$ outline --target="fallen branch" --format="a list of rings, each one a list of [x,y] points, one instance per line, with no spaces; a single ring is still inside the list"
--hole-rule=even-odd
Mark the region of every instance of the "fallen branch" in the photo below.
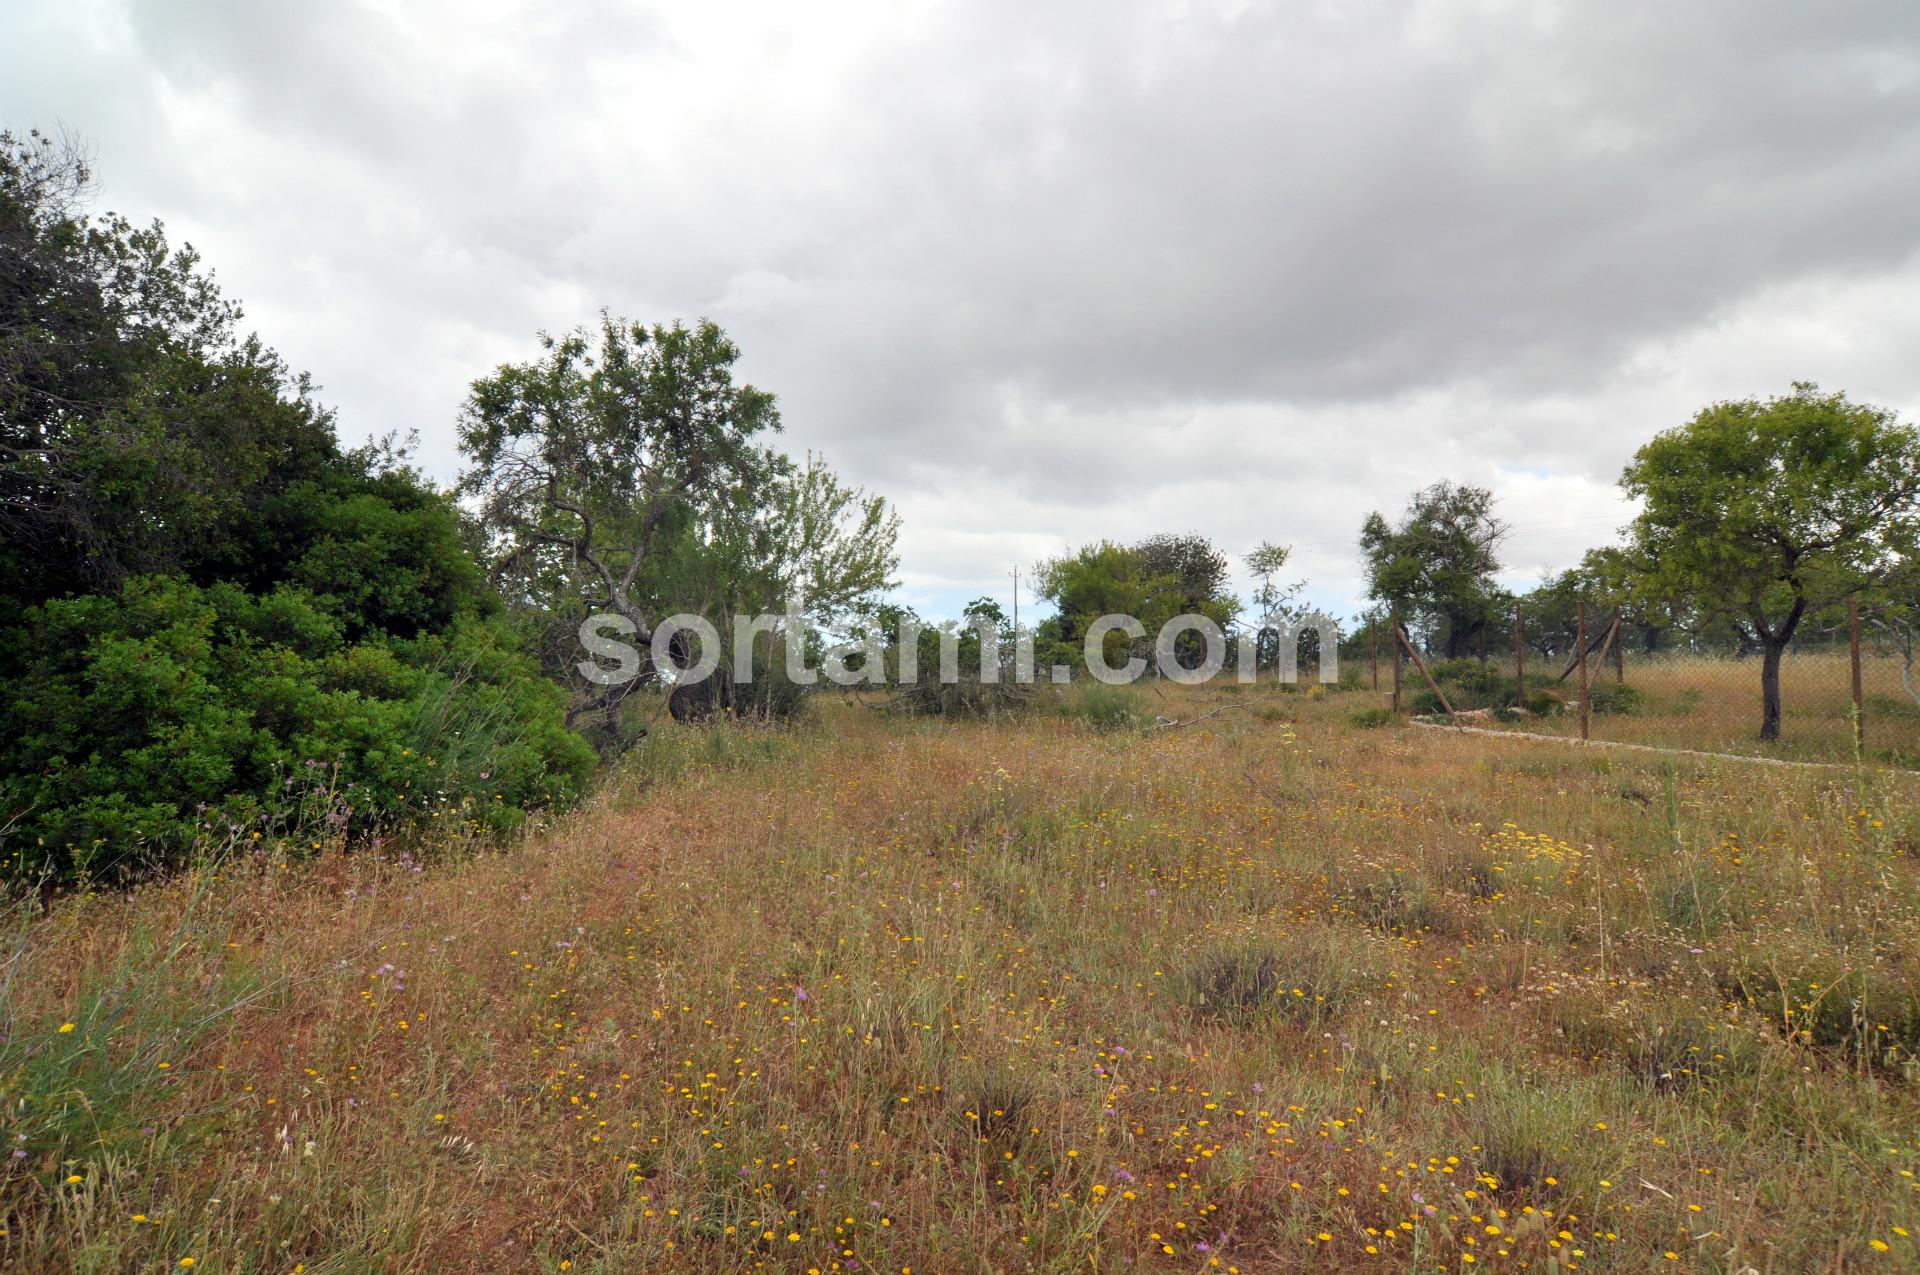
[[[1174,729],[1187,727],[1222,713],[1246,707],[1245,703],[1238,703],[1223,706],[1184,721],[1162,717],[1156,719],[1154,725],[1145,728],[1149,730]]]

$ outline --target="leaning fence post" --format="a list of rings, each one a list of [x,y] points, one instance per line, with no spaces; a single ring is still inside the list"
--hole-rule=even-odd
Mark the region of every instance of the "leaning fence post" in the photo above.
[[[1586,741],[1590,735],[1590,705],[1586,645],[1586,617],[1584,599],[1577,602],[1577,626],[1576,641],[1578,681],[1580,700],[1580,738]]]
[[[1624,652],[1625,638],[1622,612],[1616,611],[1613,627],[1613,660],[1617,684],[1624,684]]]
[[[1395,637],[1404,647],[1407,653],[1448,716],[1449,722],[1459,729],[1460,724],[1454,709],[1417,650],[1413,648],[1410,639],[1403,628],[1396,627]]]
[[[1401,710],[1401,697],[1402,657],[1400,644],[1397,637],[1400,631],[1399,615],[1396,608],[1391,614],[1390,620],[1392,631],[1396,636],[1393,646],[1391,709],[1392,714],[1397,717]]]
[[[1864,724],[1861,649],[1861,631],[1857,596],[1850,596],[1848,600],[1848,611],[1851,675],[1851,691],[1854,714],[1854,725],[1856,746],[1864,746]]]

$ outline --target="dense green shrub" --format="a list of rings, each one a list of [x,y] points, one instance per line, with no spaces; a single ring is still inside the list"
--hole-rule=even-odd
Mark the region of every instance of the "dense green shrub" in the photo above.
[[[0,511],[0,854],[14,879],[126,876],[222,844],[316,825],[336,836],[430,820],[480,831],[513,827],[531,810],[565,801],[587,778],[593,755],[564,725],[564,694],[526,654],[474,559],[460,510],[384,444],[345,451],[310,388],[257,339],[236,334],[237,306],[225,300],[190,249],[172,249],[160,227],[81,215],[85,160],[44,138],[0,135],[0,252],[8,317],[0,335]]]
[[[563,727],[564,695],[487,622],[469,618],[440,633],[408,640],[348,642],[342,624],[309,592],[286,585],[258,597],[230,583],[203,587],[165,577],[136,577],[115,594],[54,600],[30,609],[6,637],[19,673],[0,704],[0,749],[7,757],[0,798],[17,821],[8,841],[15,874],[119,874],[180,859],[199,843],[224,841],[317,815],[344,833],[447,817],[497,831],[512,827],[530,810],[563,802],[585,782],[594,760],[588,747]]]
[[[1601,681],[1589,685],[1589,701],[1592,713],[1596,715],[1624,715],[1638,712],[1644,703],[1644,694],[1632,685],[1610,681]]]

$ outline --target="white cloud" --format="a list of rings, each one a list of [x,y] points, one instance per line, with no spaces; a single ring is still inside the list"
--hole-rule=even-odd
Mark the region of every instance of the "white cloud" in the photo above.
[[[713,316],[741,341],[751,378],[780,394],[791,438],[901,505],[906,594],[938,608],[1008,586],[1007,569],[1086,539],[1197,529],[1236,553],[1265,538],[1291,543],[1320,600],[1345,607],[1356,597],[1358,522],[1440,476],[1493,485],[1516,529],[1507,556],[1516,582],[1572,561],[1626,517],[1612,483],[1636,445],[1715,398],[1779,392],[1802,377],[1913,413],[1920,389],[1910,353],[1920,332],[1920,12],[1904,4],[1327,4],[757,6],[303,5],[15,0],[0,40],[0,123],[72,126],[95,146],[106,205],[161,218],[204,251],[265,336],[324,385],[349,437],[417,427],[431,468],[452,476],[454,418],[468,380],[604,306],[640,319]]]

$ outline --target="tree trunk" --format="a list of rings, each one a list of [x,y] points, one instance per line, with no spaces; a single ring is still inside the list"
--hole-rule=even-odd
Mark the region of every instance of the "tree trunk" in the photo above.
[[[1799,583],[1795,580],[1796,594],[1794,604],[1784,618],[1776,625],[1769,625],[1756,603],[1751,617],[1762,655],[1763,718],[1760,737],[1763,742],[1777,741],[1780,737],[1781,715],[1780,669],[1782,657],[1794,637],[1799,623],[1807,609],[1807,597],[1797,592]]]
[[[1760,736],[1762,741],[1777,741],[1780,736],[1782,709],[1781,705],[1780,672],[1782,656],[1787,646],[1787,642],[1770,640],[1764,645],[1762,669],[1763,715]]]

